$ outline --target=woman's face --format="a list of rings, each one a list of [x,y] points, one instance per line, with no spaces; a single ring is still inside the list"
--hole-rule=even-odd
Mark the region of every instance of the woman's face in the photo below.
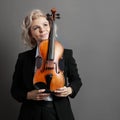
[[[30,29],[32,37],[33,38],[38,42],[36,43],[38,43],[43,40],[47,40],[49,36],[50,31],[50,27],[49,23],[45,17],[40,17],[32,21],[32,24]]]

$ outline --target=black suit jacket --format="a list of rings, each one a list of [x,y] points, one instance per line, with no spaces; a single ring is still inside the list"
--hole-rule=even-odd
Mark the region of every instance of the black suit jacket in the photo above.
[[[19,54],[15,67],[15,70],[13,76],[13,80],[11,88],[11,93],[13,97],[13,98],[22,103],[21,109],[20,111],[19,120],[23,119],[21,120],[31,120],[34,118],[32,118],[35,114],[33,109],[32,107],[32,103],[35,103],[35,101],[29,100],[26,99],[27,93],[29,91],[33,90],[34,88],[33,83],[33,79],[35,64],[35,60],[36,48],[33,48],[33,49]],[[69,97],[74,98],[78,92],[82,84],[81,80],[79,76],[77,66],[75,60],[72,55],[72,50],[65,49],[64,51],[63,58],[60,62],[59,64],[60,68],[64,70],[64,74],[66,82],[66,83],[70,83],[65,85],[70,86],[71,86],[73,90],[72,94]],[[53,100],[55,107],[59,120],[74,120],[74,117],[71,108],[70,102],[68,97],[58,97],[53,96]]]

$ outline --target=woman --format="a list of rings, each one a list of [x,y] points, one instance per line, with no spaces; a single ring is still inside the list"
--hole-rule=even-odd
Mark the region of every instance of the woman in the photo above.
[[[53,94],[45,92],[45,89],[35,89],[34,85],[33,84],[33,79],[36,68],[35,60],[37,56],[39,56],[38,46],[42,43],[40,42],[43,41],[49,38],[50,29],[50,25],[46,17],[41,10],[36,9],[36,10],[31,11],[29,15],[25,17],[23,21],[22,28],[22,36],[27,44],[32,48],[32,49],[25,52],[19,54],[18,57],[16,64],[15,69],[13,76],[13,80],[11,88],[11,93],[13,97],[13,98],[22,103],[18,120],[74,120],[74,118],[69,100],[69,97],[74,98],[82,85],[82,83],[78,73],[77,64],[76,66],[75,60],[72,55],[72,50],[66,49],[64,49],[63,57],[62,58],[59,62],[60,69],[65,71],[64,72],[65,82],[65,86],[55,90]]]

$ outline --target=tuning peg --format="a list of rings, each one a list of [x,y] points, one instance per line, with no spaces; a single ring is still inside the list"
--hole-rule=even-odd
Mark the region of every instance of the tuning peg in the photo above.
[[[48,13],[45,15],[48,17],[52,16]]]
[[[56,15],[57,20],[58,19],[60,19],[60,14],[58,12]]]
[[[48,13],[46,14],[47,20],[50,20],[51,19],[51,15]]]
[[[60,17],[55,17],[58,19],[60,19]]]
[[[61,14],[57,13],[56,16],[59,17],[60,15]]]

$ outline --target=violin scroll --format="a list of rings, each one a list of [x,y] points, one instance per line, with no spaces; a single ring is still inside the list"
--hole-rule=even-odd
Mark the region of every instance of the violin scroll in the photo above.
[[[49,21],[55,21],[55,19],[60,19],[60,13],[55,13],[57,12],[55,8],[52,8],[51,10],[51,14],[48,13],[46,14],[48,22]]]

